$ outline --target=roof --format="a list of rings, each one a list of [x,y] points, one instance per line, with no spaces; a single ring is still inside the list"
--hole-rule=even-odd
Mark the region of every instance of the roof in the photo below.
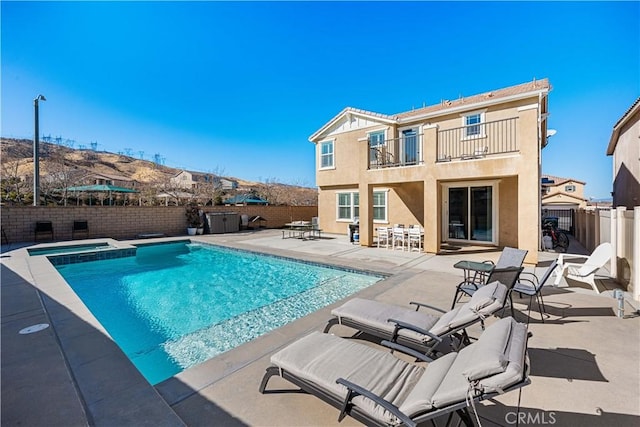
[[[461,97],[455,100],[443,100],[438,104],[391,115],[378,113],[351,107],[345,108],[309,137],[309,141],[314,142],[319,138],[338,121],[343,117],[352,114],[361,116],[381,122],[392,123],[400,123],[418,119],[445,114],[461,110],[467,110],[470,108],[478,108],[483,105],[501,102],[511,99],[519,99],[539,93],[546,93],[552,89],[547,78],[540,80],[534,80],[530,82],[467,97]]]
[[[225,204],[261,204],[265,205],[268,204],[268,201],[257,196],[249,194],[242,195],[238,195],[224,201]]]
[[[551,87],[547,79],[537,80],[534,79],[533,81],[505,88],[467,97],[461,97],[455,100],[442,100],[440,104],[425,107],[403,113],[396,114],[400,119],[418,116],[462,106],[468,106],[481,103],[485,101],[493,101],[541,91],[549,91]]]
[[[67,187],[66,189],[67,191],[88,192],[105,192],[128,193],[137,193],[138,191],[132,189],[110,185],[84,185],[86,186],[81,186]]]
[[[553,185],[560,185],[570,181],[586,185],[586,182],[582,181],[572,178],[566,178],[555,176],[543,174],[541,178],[542,178],[542,184]],[[547,182],[545,184],[545,180],[546,178]]]
[[[613,155],[618,141],[621,128],[627,124],[631,119],[634,115],[640,111],[640,97],[638,97],[631,106],[622,116],[616,123],[613,127],[612,134],[608,145],[606,155]]]
[[[541,203],[549,202],[549,200],[553,198],[556,199],[559,197],[573,199],[582,202],[587,200],[586,198],[582,198],[572,194],[561,192],[562,193],[557,193],[546,195],[541,198]]]

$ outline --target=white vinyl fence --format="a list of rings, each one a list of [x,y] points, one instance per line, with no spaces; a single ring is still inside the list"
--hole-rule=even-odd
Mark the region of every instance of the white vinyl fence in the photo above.
[[[627,290],[632,293],[634,301],[640,301],[640,205],[631,210],[621,207],[610,209],[582,210],[577,211],[576,216],[575,237],[589,252],[603,242],[611,242],[614,253],[611,260],[609,270],[613,278],[623,286],[627,286]]]

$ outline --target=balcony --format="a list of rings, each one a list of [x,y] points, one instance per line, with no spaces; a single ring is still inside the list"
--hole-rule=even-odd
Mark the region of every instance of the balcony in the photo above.
[[[369,157],[368,161],[369,169],[379,169],[383,168],[413,166],[423,164],[422,148],[423,134],[413,134],[411,135],[406,135],[400,138],[391,139],[375,143],[371,141],[368,142],[369,148],[368,152]]]
[[[517,138],[517,118],[512,118],[497,121],[474,124],[457,128],[437,131],[436,162],[443,162],[455,160],[468,160],[482,158],[496,154],[519,152],[519,146]]]
[[[478,159],[500,154],[517,153],[520,149],[517,137],[517,117],[489,122],[479,123],[451,129],[439,130],[435,135],[436,162],[447,162],[457,160],[467,160]],[[369,169],[379,169],[397,167],[415,166],[424,164],[424,152],[425,142],[424,135],[416,133],[382,141],[368,141],[368,161]],[[427,139],[426,144],[427,148],[431,150],[433,139]]]

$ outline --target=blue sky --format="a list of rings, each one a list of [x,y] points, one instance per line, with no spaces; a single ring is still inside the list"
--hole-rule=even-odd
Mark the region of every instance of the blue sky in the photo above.
[[[122,2],[1,2],[1,135],[11,137],[33,138],[33,99],[41,92],[48,100],[40,104],[40,133],[75,141],[75,148],[97,142],[99,150],[122,152],[129,148],[135,156],[151,160],[158,153],[168,166],[215,172],[250,180],[275,179],[284,183],[315,186],[314,148],[307,138],[346,106],[388,114],[523,83],[536,78],[549,78],[551,85],[549,127],[558,130],[543,153],[543,173],[586,181],[586,197],[603,198],[611,196],[612,159],[605,154],[613,126],[640,94],[640,2]]]

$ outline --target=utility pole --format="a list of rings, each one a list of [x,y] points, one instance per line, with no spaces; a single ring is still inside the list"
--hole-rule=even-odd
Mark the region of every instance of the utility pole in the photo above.
[[[33,202],[33,206],[38,206],[39,204],[40,193],[39,188],[40,184],[39,169],[39,100],[46,101],[46,98],[40,94],[34,100],[34,115],[35,121],[33,153],[34,167],[34,181]]]

